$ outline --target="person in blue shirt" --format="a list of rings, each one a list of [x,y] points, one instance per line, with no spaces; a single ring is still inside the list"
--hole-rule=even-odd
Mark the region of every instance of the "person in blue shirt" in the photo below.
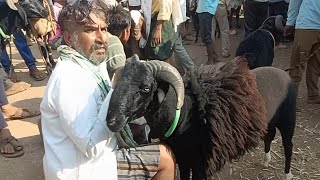
[[[208,59],[207,64],[212,64],[218,62],[218,57],[215,48],[211,33],[212,31],[212,19],[216,12],[218,4],[218,0],[199,0],[198,5],[196,12],[198,13],[200,28],[201,35],[202,41],[205,45],[207,50],[208,55]]]
[[[307,99],[307,103],[314,104],[320,104],[319,88],[317,86],[320,73],[320,0],[291,0],[289,6],[287,24],[285,28],[284,35],[289,35],[295,27],[294,43],[292,51],[290,67],[289,74],[295,83],[297,88],[297,92],[300,83],[302,79],[302,74],[306,68],[306,77],[307,93],[308,97]]]

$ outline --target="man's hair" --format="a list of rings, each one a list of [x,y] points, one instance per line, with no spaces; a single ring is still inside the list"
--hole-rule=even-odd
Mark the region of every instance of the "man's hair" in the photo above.
[[[93,7],[92,2],[90,2],[86,0],[78,0],[72,4],[67,4],[61,11],[59,15],[58,22],[59,25],[62,31],[71,30],[73,29],[75,24],[83,25],[88,23],[93,22],[89,16],[90,13],[94,13],[99,17],[106,21],[107,21],[106,14],[106,12],[101,9],[100,9]]]
[[[115,6],[109,9],[107,13],[108,15],[108,23],[109,21],[108,31],[112,34],[119,37],[123,31],[131,25],[131,16],[129,11],[122,6],[120,5],[116,6]]]

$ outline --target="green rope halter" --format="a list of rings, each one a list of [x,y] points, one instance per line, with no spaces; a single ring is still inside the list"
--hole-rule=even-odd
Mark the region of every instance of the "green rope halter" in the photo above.
[[[181,111],[181,109],[176,109],[175,117],[168,131],[165,133],[165,137],[168,137],[166,138],[170,137],[176,128],[180,117]]]

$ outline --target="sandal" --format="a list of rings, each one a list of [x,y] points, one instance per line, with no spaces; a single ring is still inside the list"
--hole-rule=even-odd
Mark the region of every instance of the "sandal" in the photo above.
[[[38,70],[31,70],[30,73],[30,77],[31,77],[36,81],[41,81],[45,79],[46,77],[46,75]]]
[[[19,157],[23,155],[24,154],[23,147],[15,137],[11,136],[7,138],[0,141],[0,148],[1,148],[6,145],[9,144],[12,146],[15,151],[14,153],[2,153],[1,151],[1,153],[4,157],[11,158]]]
[[[33,117],[40,115],[40,112],[36,111],[34,112],[24,108],[19,108],[14,115],[10,115],[12,116],[6,118],[6,120],[15,120],[28,118]]]

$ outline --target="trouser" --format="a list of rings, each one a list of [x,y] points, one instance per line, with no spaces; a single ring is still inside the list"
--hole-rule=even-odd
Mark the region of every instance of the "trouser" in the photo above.
[[[7,74],[4,70],[4,69],[0,63],[0,78],[4,80],[3,81],[5,89],[6,90],[13,86],[14,83],[9,79]]]
[[[227,8],[225,4],[219,4],[215,15],[212,20],[212,39],[215,40],[216,23],[218,23],[220,30],[221,34],[222,46],[222,53],[223,55],[227,55],[230,54],[230,48],[229,29],[229,24],[228,19]]]
[[[288,3],[284,1],[279,1],[281,2],[269,3],[269,16],[271,16],[282,15],[285,20],[287,19],[287,15],[289,3]]]
[[[15,45],[19,52],[21,56],[24,60],[28,68],[31,69],[35,67],[36,67],[35,60],[29,47],[27,43],[27,41],[23,33],[20,29],[18,29],[13,33]],[[11,66],[11,62],[9,58],[8,54],[5,47],[2,47],[1,58],[1,64],[3,65],[4,69],[7,73],[10,71]]]
[[[180,24],[177,29],[178,29],[176,33],[177,38],[175,42],[174,49],[174,56],[175,62],[178,68],[179,70],[180,68],[188,71],[189,70],[194,67],[194,64],[192,60],[183,46],[182,41],[182,36],[180,32],[181,24]]]
[[[1,79],[0,77],[0,106],[2,106],[8,104],[8,100],[6,95],[4,86],[3,81],[2,77]],[[8,126],[7,125],[7,124],[3,115],[2,109],[0,112],[0,130]]]
[[[213,42],[211,33],[212,31],[212,23],[213,15],[207,12],[203,12],[205,13],[198,13],[200,28],[201,35],[202,41],[206,46],[207,48],[208,57],[209,55],[209,54],[213,56],[213,59],[217,60],[218,58],[215,48],[214,42]]]
[[[296,85],[297,90],[301,81],[304,70],[306,69],[306,79],[307,91],[308,97],[317,96],[319,95],[319,89],[317,85],[320,73],[320,30],[306,30],[296,29],[295,33],[294,44],[293,46],[289,74],[292,79]]]
[[[264,21],[268,16],[268,2],[258,2],[251,0],[246,0],[244,3],[244,18],[245,36],[246,36],[251,32],[252,32],[260,27]]]

